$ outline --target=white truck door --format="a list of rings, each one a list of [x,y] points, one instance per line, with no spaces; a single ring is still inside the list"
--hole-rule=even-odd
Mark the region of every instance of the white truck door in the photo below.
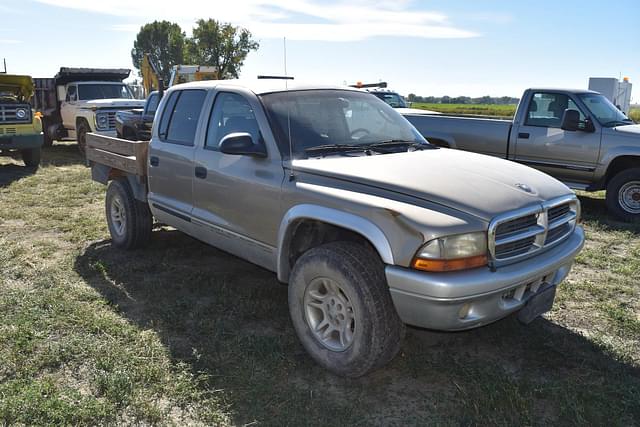
[[[66,91],[66,95],[65,99],[61,103],[61,108],[60,108],[62,120],[64,128],[69,129],[75,129],[75,114],[77,106],[78,98],[77,85],[69,85]]]
[[[598,159],[601,135],[598,128],[595,132],[581,131],[566,131],[561,128],[562,117],[565,109],[571,109],[579,111],[581,120],[584,121],[587,116],[572,98],[565,93],[549,91],[533,93],[531,97],[525,116],[520,118],[524,123],[514,124],[517,128],[515,134],[515,160],[541,170],[559,179],[569,183],[591,183]]]

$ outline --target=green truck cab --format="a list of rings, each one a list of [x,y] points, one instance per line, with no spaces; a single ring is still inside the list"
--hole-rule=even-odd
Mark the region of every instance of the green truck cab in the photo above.
[[[42,124],[39,113],[35,113],[29,103],[34,91],[33,79],[29,76],[19,75],[0,74],[0,153],[5,154],[15,150],[19,150],[26,167],[36,167],[40,164],[41,150],[43,139]]]

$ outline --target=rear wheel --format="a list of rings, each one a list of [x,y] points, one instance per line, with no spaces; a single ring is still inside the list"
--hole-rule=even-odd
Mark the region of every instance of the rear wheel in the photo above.
[[[119,179],[110,182],[107,189],[105,204],[107,222],[112,241],[115,246],[125,249],[133,249],[141,247],[147,244],[150,238],[153,222],[153,218],[148,205],[134,198],[132,190],[128,182],[124,179]]]
[[[614,215],[623,221],[630,222],[640,221],[640,168],[631,168],[620,172],[612,178],[607,186],[606,197],[607,209]]]
[[[295,263],[289,284],[289,306],[292,322],[299,338],[306,350],[317,363],[337,375],[352,377],[359,377],[388,363],[398,353],[404,333],[404,327],[395,310],[384,275],[384,267],[375,252],[360,244],[349,242],[333,242],[308,250]]]
[[[41,147],[36,148],[28,149],[21,150],[21,154],[23,161],[27,167],[37,168],[39,166],[41,159]]]
[[[53,137],[50,132],[48,128],[48,126],[45,120],[43,118],[42,120],[43,140],[43,146],[46,147],[51,147],[53,144]]]

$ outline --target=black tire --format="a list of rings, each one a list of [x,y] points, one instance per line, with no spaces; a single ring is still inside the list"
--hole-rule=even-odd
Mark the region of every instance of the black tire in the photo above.
[[[51,147],[53,144],[54,139],[53,138],[48,129],[48,125],[44,119],[42,119],[43,139],[43,146],[46,147]]]
[[[118,179],[110,182],[107,189],[105,201],[105,210],[109,231],[112,239],[113,245],[126,250],[140,248],[147,244],[150,238],[152,229],[153,221],[152,215],[147,204],[135,199],[131,187],[126,179]]]
[[[291,274],[288,295],[290,313],[295,330],[303,346],[317,363],[337,375],[349,377],[358,377],[385,365],[397,355],[406,329],[395,310],[384,274],[384,267],[377,254],[360,244],[351,242],[333,242],[308,250],[297,260]],[[352,337],[350,344],[340,349],[330,348],[331,345],[341,346],[343,341],[325,343],[312,331],[314,320],[318,330],[325,332],[332,328],[328,340],[341,337],[333,328],[336,324],[331,322],[331,327],[320,328],[325,321],[334,322],[341,314],[324,316],[325,310],[330,311],[332,305],[340,309],[345,302],[351,310],[346,311],[352,318],[347,324]],[[326,293],[321,303],[306,304],[320,293],[312,291],[322,282],[338,284],[340,290],[338,302],[332,301],[332,294]],[[322,315],[324,320],[319,322],[315,315]],[[316,304],[323,305],[323,309],[316,308]]]
[[[606,204],[609,212],[619,219],[626,222],[640,222],[640,168],[631,168],[622,171],[617,174],[609,181],[606,191]]]
[[[26,149],[21,150],[21,154],[23,162],[24,162],[25,166],[33,168],[37,168],[40,164],[41,160],[41,147],[36,147],[38,148]]]
[[[76,136],[78,147],[82,157],[86,159],[86,134],[90,132],[91,130],[88,124],[85,120],[80,120],[80,121],[76,129]]]

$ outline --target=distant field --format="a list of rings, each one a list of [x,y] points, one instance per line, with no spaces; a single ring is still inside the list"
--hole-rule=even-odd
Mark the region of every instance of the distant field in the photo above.
[[[513,116],[517,106],[516,104],[499,105],[491,104],[450,104],[428,103],[422,103],[414,102],[412,104],[412,108],[416,108],[436,111],[444,113],[457,114],[482,115],[508,117]]]
[[[417,108],[452,114],[459,114],[480,115],[506,117],[512,117],[515,113],[517,105],[515,104],[502,105],[486,104],[449,104],[427,103],[420,103],[414,102],[412,104],[412,108]],[[628,116],[637,123],[640,123],[640,108],[632,108]]]

